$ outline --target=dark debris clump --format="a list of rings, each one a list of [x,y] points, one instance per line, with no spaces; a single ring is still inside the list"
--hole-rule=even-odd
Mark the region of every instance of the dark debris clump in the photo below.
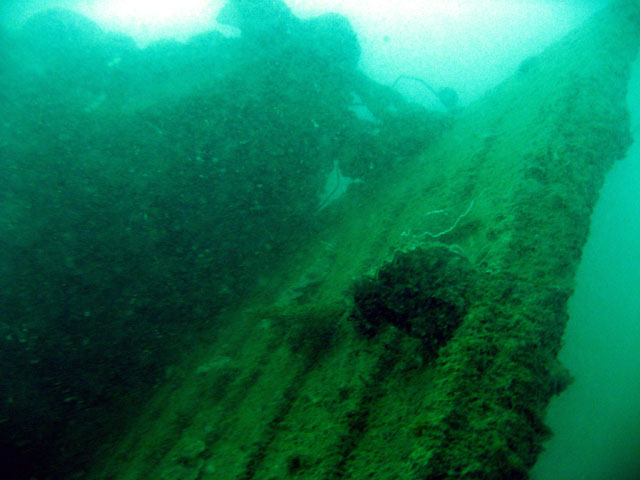
[[[365,277],[356,282],[354,289],[354,307],[351,317],[360,332],[368,336],[374,336],[386,325],[392,325],[413,337],[419,338],[428,350],[434,351],[449,340],[461,322],[468,308],[473,281],[473,269],[469,261],[462,255],[443,245],[438,245],[397,252],[391,261],[385,264],[372,276]]]

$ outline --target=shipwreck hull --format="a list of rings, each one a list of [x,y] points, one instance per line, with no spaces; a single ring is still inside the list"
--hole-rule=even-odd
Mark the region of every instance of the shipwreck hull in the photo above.
[[[268,285],[237,312],[229,313],[214,342],[168,374],[166,383],[117,445],[110,445],[92,478],[144,479],[325,479],[526,478],[549,433],[544,424],[544,411],[551,397],[566,388],[571,376],[557,363],[574,277],[589,230],[589,219],[606,173],[631,143],[625,100],[629,71],[640,41],[640,6],[623,2],[606,9],[540,55],[527,59],[513,76],[456,115],[454,126],[410,165],[376,185],[356,188],[321,212],[326,228],[261,285]],[[390,309],[434,282],[407,274],[403,255],[415,255],[419,265],[441,265],[452,259],[464,259],[464,302],[450,331],[435,343],[430,332],[417,334],[406,322],[428,321],[428,312],[407,313],[400,322],[386,322],[382,313],[371,330],[354,321],[354,285],[363,278],[392,290],[404,282],[420,287],[378,301]],[[446,284],[426,295],[439,305],[446,302]],[[446,273],[443,277],[456,289],[457,275]]]

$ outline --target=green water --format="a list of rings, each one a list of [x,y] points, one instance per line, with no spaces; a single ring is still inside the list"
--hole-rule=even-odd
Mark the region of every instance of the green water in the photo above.
[[[352,190],[375,197],[371,185],[384,185],[391,173],[400,171],[451,128],[450,104],[430,110],[407,102],[393,89],[375,82],[358,70],[361,47],[349,23],[339,15],[301,22],[284,14],[276,22],[275,34],[259,22],[249,26],[243,41],[216,33],[201,34],[184,43],[161,41],[140,49],[129,36],[106,32],[86,18],[65,10],[34,17],[19,31],[0,31],[0,406],[0,461],[6,478],[56,479],[91,466],[96,451],[120,437],[155,391],[181,376],[175,366],[204,344],[211,345],[225,326],[219,319],[258,294],[270,299],[276,287],[269,282],[281,264],[297,256],[305,245],[332,226],[331,208]],[[561,358],[577,380],[550,408],[548,420],[557,434],[534,474],[542,478],[637,478],[640,423],[638,370],[640,261],[639,146],[611,174],[593,218],[592,235],[585,251]],[[293,330],[297,355],[334,340],[329,321],[310,333]],[[320,282],[312,270],[286,297],[293,302],[309,297]],[[462,206],[457,220],[447,218],[437,238],[482,211],[473,201]],[[222,391],[239,372],[225,354],[204,366],[229,370],[215,385]],[[630,107],[640,106],[640,86],[635,82]],[[186,414],[171,423],[176,430],[188,428]],[[305,463],[299,458],[288,466],[294,473]],[[195,442],[190,454],[197,458],[202,444]],[[484,142],[488,152],[494,139],[487,133]],[[332,265],[313,266],[325,275]],[[324,253],[340,247],[327,241]],[[432,104],[438,100],[426,89]],[[260,328],[271,328],[267,318]]]
[[[608,478],[635,480],[640,476],[640,365],[638,354],[640,345],[640,167],[640,144],[636,141],[623,161],[616,164],[608,176],[592,218],[591,232],[577,276],[576,292],[570,303],[570,319],[565,336],[565,346],[559,356],[576,377],[575,383],[562,395],[551,402],[547,418],[556,436],[550,440],[534,471],[536,479],[576,479],[595,480]],[[632,115],[632,130],[637,138],[640,133],[640,62],[636,62],[634,73],[629,86],[628,104]]]

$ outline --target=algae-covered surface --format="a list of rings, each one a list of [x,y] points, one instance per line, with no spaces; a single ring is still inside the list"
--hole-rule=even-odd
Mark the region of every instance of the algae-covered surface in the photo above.
[[[625,96],[630,67],[640,42],[640,5],[616,1],[565,38],[522,63],[516,73],[471,105],[440,114],[406,102],[392,89],[376,84],[356,69],[360,48],[348,22],[337,14],[301,22],[286,9],[246,12],[241,40],[208,33],[184,45],[160,44],[141,50],[122,38],[101,33],[88,21],[58,10],[30,21],[24,34],[91,37],[77,53],[58,56],[35,44],[8,58],[2,80],[7,117],[0,137],[7,188],[2,194],[2,361],[5,366],[0,413],[4,457],[36,478],[85,478],[98,480],[329,479],[525,479],[550,432],[543,421],[547,403],[571,383],[571,375],[556,359],[567,318],[566,307],[589,228],[589,218],[606,173],[631,142]],[[22,65],[20,55],[41,55],[33,64]],[[354,113],[364,106],[375,121]],[[265,14],[273,23],[249,22]],[[267,1],[237,5],[279,6]],[[0,42],[6,54],[12,38]],[[182,67],[168,69],[169,58]]]
[[[630,3],[609,8],[536,57],[527,59],[514,76],[456,115],[453,126],[409,164],[349,193],[322,212],[325,227],[294,254],[269,279],[270,287],[228,317],[215,342],[203,350],[197,360],[182,366],[181,375],[170,376],[122,440],[105,454],[104,464],[91,478],[237,479],[314,478],[442,479],[447,478],[525,478],[549,433],[544,423],[544,410],[550,398],[570,384],[570,374],[555,360],[567,318],[566,306],[589,225],[589,218],[605,173],[630,143],[624,100],[629,67],[640,39],[639,9]],[[437,322],[450,325],[444,335]]]

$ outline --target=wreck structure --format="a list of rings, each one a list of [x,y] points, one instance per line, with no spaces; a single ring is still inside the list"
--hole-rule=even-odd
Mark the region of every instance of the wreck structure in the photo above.
[[[190,357],[178,373],[171,374],[118,444],[104,454],[104,462],[91,479],[336,479],[524,479],[549,435],[543,416],[550,398],[568,386],[571,376],[557,361],[576,270],[589,229],[589,219],[605,174],[631,143],[625,97],[629,71],[640,41],[640,6],[635,2],[616,2],[539,55],[525,60],[513,76],[455,115],[452,126],[407,164],[374,181],[375,188],[354,188],[322,212],[325,228],[282,262],[240,308],[228,310],[215,342]]]

